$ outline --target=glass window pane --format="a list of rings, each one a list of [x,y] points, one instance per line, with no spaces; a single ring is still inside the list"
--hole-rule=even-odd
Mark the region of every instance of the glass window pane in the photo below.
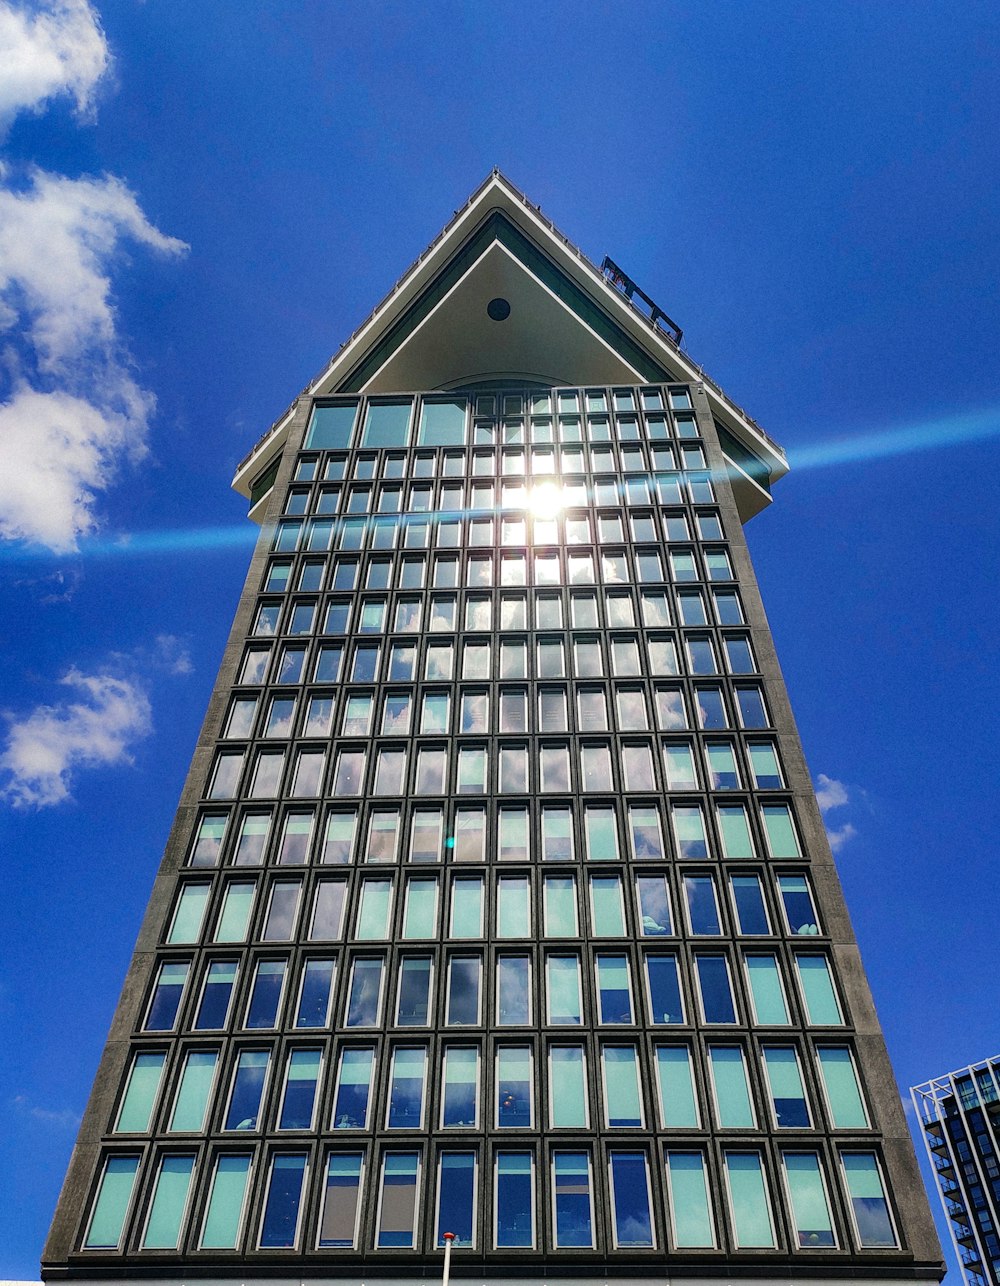
[[[497,925],[497,936],[501,938],[526,937],[530,932],[530,910],[529,883],[527,875],[517,877],[501,877],[498,882]]]
[[[705,1159],[700,1152],[666,1152],[668,1197],[675,1245],[679,1248],[712,1247],[715,1243],[705,1170]]]
[[[497,1050],[496,1089],[497,1100],[496,1111],[497,1126],[503,1128],[530,1128],[533,1122],[533,1061],[530,1046],[502,1046]]]
[[[400,965],[398,991],[396,1021],[398,1025],[426,1025],[429,1020],[429,998],[432,968],[430,956],[404,957]]]
[[[382,959],[359,959],[354,961],[345,1025],[349,1027],[368,1027],[377,1025],[381,996],[383,965]]]
[[[374,1063],[374,1050],[369,1047],[346,1047],[341,1050],[338,1069],[331,1126],[336,1129],[366,1128],[370,1102],[370,1089]]]
[[[759,876],[754,875],[733,875],[730,881],[739,932],[745,935],[760,935],[769,933],[770,929]]]
[[[735,1046],[710,1046],[708,1052],[718,1123],[721,1128],[754,1128],[756,1123],[751,1102],[743,1050]]]
[[[397,1048],[393,1051],[389,1085],[389,1092],[386,1124],[388,1128],[418,1129],[422,1126],[427,1053],[424,1048]]]
[[[449,961],[448,978],[446,1024],[451,1025],[476,1025],[480,1019],[481,960],[477,957],[454,957]]]
[[[143,1243],[143,1249],[175,1249],[178,1244],[194,1167],[194,1155],[169,1155],[162,1158],[157,1175]]]
[[[278,1129],[310,1129],[312,1124],[317,1086],[321,1065],[321,1050],[299,1050],[291,1051],[286,1068],[286,1081]]]
[[[796,1054],[793,1048],[770,1046],[763,1049],[764,1062],[775,1121],[778,1128],[809,1128],[811,1121]]]
[[[360,1153],[332,1153],[328,1160],[318,1244],[320,1248],[351,1248],[356,1244],[364,1156]]]
[[[498,1248],[528,1248],[534,1246],[534,1181],[533,1158],[530,1153],[498,1152],[496,1156],[496,1184],[495,1201],[496,1223],[496,1244]]]
[[[347,403],[328,405],[318,405],[314,407],[304,445],[308,448],[323,449],[347,449],[350,445],[351,435],[357,408],[357,401]]]
[[[362,882],[361,893],[355,936],[356,940],[385,940],[388,935],[389,917],[392,888],[391,879],[367,879]]]
[[[497,1023],[501,1026],[523,1025],[531,1022],[531,970],[529,956],[500,956],[497,966]]]
[[[243,1050],[238,1057],[224,1129],[229,1130],[253,1130],[257,1128],[258,1116],[269,1065],[269,1055],[267,1051],[253,1050]]]
[[[139,1159],[138,1155],[110,1156],[106,1162],[99,1186],[84,1247],[90,1249],[114,1249],[120,1243],[125,1220],[131,1200]]]
[[[727,805],[718,805],[716,810],[723,854],[724,858],[737,860],[753,858],[755,853],[744,804]]]
[[[861,1246],[867,1248],[884,1248],[897,1246],[897,1242],[876,1156],[873,1152],[844,1152],[841,1156],[853,1216]]]
[[[650,1011],[650,1021],[655,1025],[684,1023],[684,1013],[676,958],[671,955],[647,956],[645,962]]]
[[[593,1246],[593,1237],[589,1155],[582,1152],[555,1152],[553,1156],[553,1212],[555,1243],[557,1247]]]
[[[445,1152],[440,1155],[439,1164],[437,1224],[437,1246],[444,1246],[444,1233],[449,1232],[454,1234],[453,1245],[461,1247],[474,1245],[475,1234],[476,1154],[471,1152]]]
[[[347,886],[347,881],[340,879],[322,879],[316,883],[314,910],[309,930],[309,940],[314,941],[336,940],[341,936]]]
[[[830,1211],[818,1155],[813,1152],[783,1154],[782,1160],[791,1204],[797,1243],[802,1248],[834,1247],[835,1242]]]
[[[313,959],[307,961],[303,971],[299,1002],[295,1023],[296,1028],[326,1027],[328,1023],[333,981],[335,973],[335,961],[331,959]]]
[[[441,1124],[444,1128],[473,1128],[477,1125],[478,1107],[479,1056],[477,1048],[472,1047],[451,1046],[445,1050],[442,1095]]]
[[[165,1056],[162,1052],[140,1053],[135,1055],[115,1127],[116,1132],[123,1133],[133,1132],[142,1133],[148,1130],[151,1116],[159,1090]]]
[[[214,1050],[191,1050],[186,1054],[169,1127],[171,1132],[199,1132],[203,1130],[219,1053]]]
[[[226,886],[219,918],[214,937],[216,942],[239,942],[245,940],[257,886],[254,882],[240,881],[232,881]]]
[[[451,938],[470,938],[483,936],[483,880],[479,877],[455,879],[452,888],[452,896],[450,934]]]
[[[407,400],[390,402],[369,404],[361,439],[362,445],[372,447],[398,447],[407,445],[408,433],[412,402]]]
[[[305,1176],[307,1158],[305,1153],[278,1154],[273,1158],[260,1236],[260,1248],[291,1248],[295,1246],[297,1236],[302,1193]]]
[[[260,960],[256,966],[244,1026],[253,1029],[269,1029],[276,1025],[280,1000],[282,992],[287,962],[283,960]]]
[[[618,860],[620,856],[619,852],[616,813],[613,807],[588,806],[584,811],[585,833],[588,861]],[[604,777],[605,789],[611,786],[610,770]]]
[[[624,1127],[641,1127],[644,1122],[639,1084],[636,1051],[634,1046],[606,1046],[601,1053],[604,1090],[606,1123],[609,1128]]]
[[[623,955],[597,955],[596,960],[596,971],[599,1011],[599,1021],[603,1024],[631,1023],[633,1019],[628,958]]]
[[[196,942],[199,940],[211,886],[207,883],[199,884],[188,883],[182,886],[178,897],[167,940],[171,944]]]
[[[549,937],[575,937],[578,932],[577,922],[576,881],[573,875],[565,876],[546,876],[544,882],[544,936]]]
[[[727,963],[723,956],[696,956],[695,961],[704,1020],[709,1023],[736,1023],[736,1015]]]
[[[650,1203],[648,1167],[645,1154],[641,1152],[622,1152],[614,1151],[609,1154],[614,1242],[617,1247],[652,1247],[654,1243]]]
[[[841,1025],[843,1021],[827,958],[820,955],[795,954],[795,962],[808,1022],[814,1025]]]
[[[774,859],[796,858],[801,856],[796,833],[789,806],[785,804],[766,804],[761,809],[770,855]]]
[[[834,1129],[865,1129],[869,1124],[850,1049],[845,1046],[820,1047],[817,1052],[821,1076]]]
[[[760,1153],[725,1152],[724,1162],[736,1244],[739,1248],[774,1247],[775,1239]]]
[[[402,1153],[387,1153],[383,1158],[376,1244],[377,1248],[413,1248],[415,1240],[415,1223],[419,1174],[419,1154],[415,1152]]]
[[[251,1164],[251,1154],[221,1154],[216,1162],[209,1195],[206,1216],[200,1244],[204,1249],[234,1249],[238,1242]]]
[[[412,878],[407,881],[402,935],[404,939],[421,939],[434,937],[436,933],[438,882],[436,878]]]
[[[580,986],[580,964],[577,956],[551,956],[546,960],[547,981],[548,1021],[554,1025],[579,1025],[582,1021]]]
[[[656,1067],[660,1101],[661,1122],[664,1128],[697,1128],[700,1123],[692,1072],[691,1055],[689,1049],[683,1046],[657,1046],[656,1051]]]
[[[670,906],[666,877],[662,875],[637,875],[636,882],[640,921],[640,931],[643,936],[666,936],[672,933]]]
[[[554,1046],[549,1051],[550,1122],[551,1128],[588,1128],[586,1057],[582,1046]]]
[[[751,997],[756,1022],[761,1025],[788,1025],[789,1019],[777,958],[773,955],[751,955],[746,957],[746,966],[749,980]]]
[[[778,884],[787,923],[791,933],[803,936],[814,936],[820,932],[817,915],[807,879],[804,875],[788,874],[778,876]]]

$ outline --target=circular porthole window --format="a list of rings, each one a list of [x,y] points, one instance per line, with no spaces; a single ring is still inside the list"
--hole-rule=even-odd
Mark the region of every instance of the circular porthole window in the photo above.
[[[506,299],[500,297],[496,297],[489,302],[487,306],[487,312],[489,317],[495,321],[505,321],[509,316],[512,308]]]

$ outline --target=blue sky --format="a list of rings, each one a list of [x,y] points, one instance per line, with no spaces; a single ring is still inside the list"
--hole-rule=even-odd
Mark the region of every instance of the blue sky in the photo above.
[[[608,253],[684,327],[688,351],[788,450],[794,470],[748,533],[811,770],[819,782],[854,922],[900,1083],[906,1086],[999,1051],[995,950],[998,879],[991,825],[996,796],[999,370],[996,5],[938,0],[708,3],[323,3],[319,0],[24,3],[0,0],[0,594],[0,848],[7,880],[0,913],[0,1172],[18,1198],[0,1216],[0,1277],[32,1276],[243,581],[254,534],[229,483],[237,462],[496,164],[595,261]]]

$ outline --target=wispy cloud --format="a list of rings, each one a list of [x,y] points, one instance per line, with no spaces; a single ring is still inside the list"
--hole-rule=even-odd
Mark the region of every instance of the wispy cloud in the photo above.
[[[59,553],[75,550],[78,538],[96,530],[95,497],[112,482],[120,465],[145,454],[147,426],[156,400],[134,380],[127,348],[118,333],[111,297],[111,273],[125,239],[162,253],[181,253],[184,243],[162,234],[146,219],[134,195],[115,177],[70,179],[34,170],[22,186],[0,175],[0,333],[7,335],[2,382],[6,398],[0,406],[0,536],[38,542]]]
[[[19,6],[0,0],[0,64],[4,68],[0,80],[0,137],[21,111],[37,112],[51,99],[65,94],[74,98],[77,112],[84,113],[92,106],[95,90],[110,66],[109,50],[96,12],[88,0],[54,0],[29,7]]]
[[[846,806],[851,802],[849,792],[844,783],[820,772],[816,779],[815,786],[817,803],[824,817],[831,811]],[[855,826],[849,822],[844,822],[840,827],[826,826],[826,832],[832,851],[837,852],[851,839],[858,835]]]
[[[847,788],[843,783],[820,772],[816,780],[816,798],[820,809],[824,814],[830,810],[847,804],[849,800]]]
[[[78,1129],[81,1121],[80,1114],[70,1109],[55,1110],[42,1107],[32,1103],[28,1096],[20,1094],[13,1097],[12,1106],[19,1112],[46,1126],[57,1129],[74,1130]]]
[[[85,674],[73,667],[58,681],[68,694],[61,702],[39,705],[23,718],[11,718],[0,766],[4,778],[0,795],[17,808],[38,808],[56,805],[70,798],[74,778],[82,770],[131,763],[131,748],[152,731],[151,707],[145,685],[138,679],[108,672]]]
[[[168,674],[174,676],[184,676],[192,673],[194,668],[186,641],[174,635],[164,633],[157,636],[155,640],[155,650],[152,663],[162,669]]]

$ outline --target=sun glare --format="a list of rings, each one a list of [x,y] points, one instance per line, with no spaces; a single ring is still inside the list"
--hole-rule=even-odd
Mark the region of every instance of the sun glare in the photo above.
[[[532,488],[529,498],[529,506],[531,514],[537,519],[554,519],[562,510],[564,503],[562,488],[551,482],[546,482]]]

